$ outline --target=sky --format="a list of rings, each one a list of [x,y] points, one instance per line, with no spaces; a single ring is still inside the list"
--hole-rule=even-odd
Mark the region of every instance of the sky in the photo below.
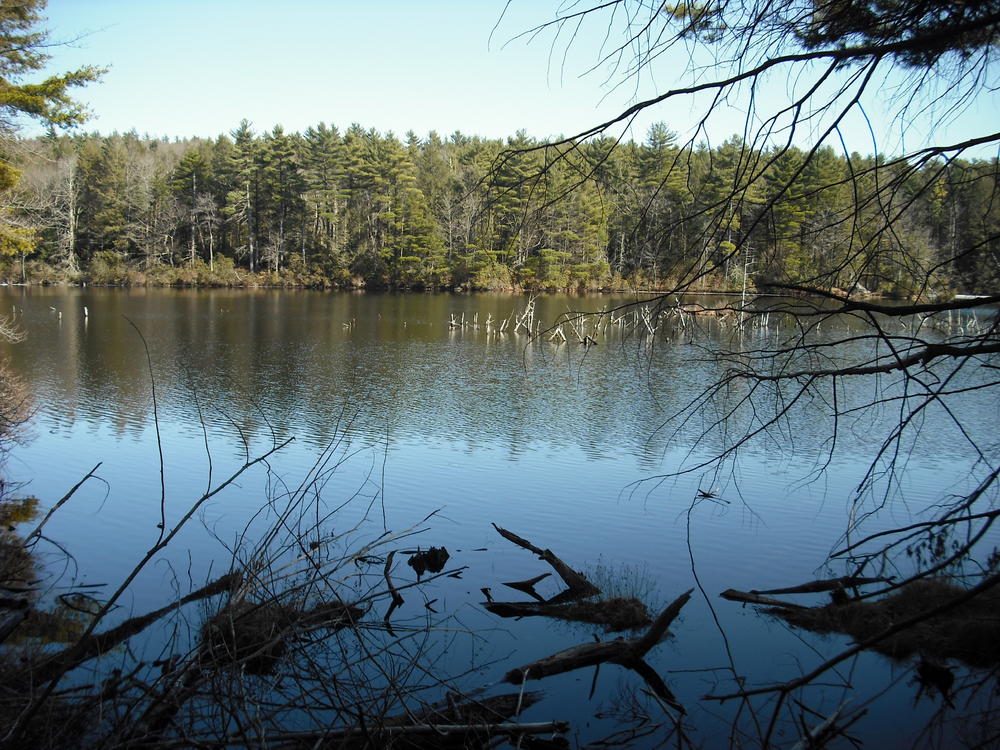
[[[614,116],[636,101],[678,84],[689,61],[679,54],[663,58],[639,80],[631,79],[615,89],[606,66],[595,65],[606,42],[606,28],[595,22],[581,29],[563,58],[565,35],[554,44],[551,33],[531,38],[518,36],[570,5],[549,0],[394,0],[367,2],[349,0],[49,0],[46,15],[53,45],[48,71],[61,71],[92,63],[109,69],[101,81],[76,93],[94,114],[84,129],[103,133],[131,131],[158,137],[211,137],[230,132],[246,117],[258,133],[280,125],[291,133],[325,121],[344,129],[353,122],[383,132],[451,135],[454,131],[502,139],[522,129],[536,138],[571,135]],[[918,127],[878,115],[886,99],[875,94],[866,105],[880,127],[878,148],[892,152],[918,146],[928,135]],[[658,107],[640,117],[624,135],[642,141],[651,123],[661,121],[685,138],[691,133],[700,101]],[[959,139],[988,130],[1000,109],[995,92],[978,99],[941,137]],[[741,130],[746,105],[734,100],[696,138],[717,142]],[[874,150],[868,124],[859,115],[843,125],[846,147],[864,153]],[[787,102],[789,81],[769,85],[760,101],[773,106]],[[811,135],[802,130],[795,135],[805,143]]]

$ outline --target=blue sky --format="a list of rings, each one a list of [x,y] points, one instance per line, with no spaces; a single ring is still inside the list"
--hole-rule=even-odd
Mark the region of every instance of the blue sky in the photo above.
[[[52,71],[91,63],[110,67],[103,80],[78,94],[96,115],[85,128],[102,132],[134,130],[159,137],[214,136],[232,130],[245,117],[261,132],[279,124],[295,132],[322,121],[344,128],[352,122],[401,135],[411,128],[421,137],[433,129],[446,136],[456,130],[489,137],[506,137],[521,129],[536,137],[572,134],[615,115],[635,100],[676,84],[688,61],[675,56],[661,59],[643,80],[610,89],[606,67],[581,75],[596,62],[605,37],[599,23],[583,28],[564,62],[559,48],[553,56],[550,36],[528,41],[515,36],[553,17],[561,4],[550,0],[513,0],[505,12],[506,0],[381,0],[369,3],[343,0],[141,0],[50,0],[46,12],[53,42],[75,40],[52,49]],[[692,106],[674,104],[649,112],[637,121],[629,135],[641,141],[650,123],[661,120],[685,136],[696,120]],[[998,112],[997,95],[984,95],[943,137],[956,139],[985,131]],[[717,142],[741,129],[744,109],[737,100],[710,123],[707,137]],[[887,126],[878,136],[881,149],[898,152],[898,125],[877,112],[885,100],[875,95],[867,104],[872,119]],[[849,150],[872,152],[872,138],[862,117],[846,122],[844,132]],[[765,105],[786,100],[788,82],[778,81],[764,91]],[[926,133],[910,126],[904,146],[919,146]]]

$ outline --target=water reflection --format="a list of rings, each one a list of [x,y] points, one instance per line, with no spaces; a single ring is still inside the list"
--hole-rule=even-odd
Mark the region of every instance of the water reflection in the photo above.
[[[3,289],[0,303],[14,309],[29,341],[3,348],[14,368],[31,382],[39,406],[34,443],[17,452],[12,466],[47,503],[60,496],[99,460],[108,486],[89,488],[54,519],[51,534],[72,546],[84,574],[102,582],[117,579],[123,560],[139,559],[157,533],[159,480],[149,367],[133,322],[147,338],[155,381],[171,518],[205,490],[210,453],[215,474],[242,460],[245,440],[253,449],[292,435],[297,440],[274,464],[274,472],[291,483],[300,480],[327,442],[346,433],[345,461],[324,491],[332,506],[356,494],[361,507],[384,502],[389,524],[401,529],[442,508],[422,545],[446,545],[470,572],[435,595],[474,622],[495,627],[477,607],[479,589],[538,574],[532,559],[503,550],[489,524],[495,521],[553,547],[572,565],[594,564],[602,555],[617,565],[647,568],[668,601],[690,586],[691,551],[707,591],[776,587],[810,579],[845,527],[851,490],[879,445],[879,428],[899,417],[893,406],[862,412],[841,424],[837,457],[819,482],[798,482],[826,459],[831,426],[829,401],[817,398],[798,404],[790,421],[742,448],[742,462],[710,477],[697,472],[657,484],[632,485],[646,476],[700,463],[754,423],[754,413],[730,414],[727,408],[749,392],[746,383],[735,383],[724,400],[707,405],[681,425],[661,426],[725,370],[705,348],[737,334],[718,323],[674,325],[651,346],[640,335],[602,337],[594,348],[484,330],[485,317],[503,321],[527,299],[486,295],[369,295],[271,291],[55,289]],[[267,477],[257,473],[205,508],[201,526],[182,539],[192,557],[176,562],[191,580],[206,580],[209,568],[262,503]],[[909,505],[887,524],[968,480],[950,466],[967,452],[953,420],[929,412],[920,443],[912,444],[905,477]],[[685,617],[683,651],[666,652],[676,668],[700,669],[724,661],[713,618],[703,603],[693,602]],[[741,632],[741,667],[762,680],[774,670],[771,629],[734,606],[718,613],[725,627]],[[525,661],[565,647],[564,633],[515,622],[496,648],[528,643]],[[549,323],[568,310],[611,308],[623,299],[539,297],[535,318]],[[971,400],[953,407],[966,430],[988,435],[997,406]],[[161,605],[162,570],[135,584],[136,610]],[[780,646],[792,665],[838,646],[793,643]],[[864,403],[872,397],[869,383],[842,382],[839,404]],[[701,503],[691,515],[690,538],[686,512],[699,487],[715,492],[729,504]],[[774,331],[743,331],[744,343],[773,346]],[[480,328],[449,328],[449,319],[479,315]],[[703,684],[679,688],[688,705],[697,703]]]
[[[58,430],[82,421],[93,426],[113,424],[118,435],[138,437],[151,416],[150,379],[141,345],[130,320],[147,336],[164,418],[179,425],[190,422],[194,393],[202,400],[214,428],[226,429],[221,413],[243,415],[239,427],[257,436],[263,428],[262,415],[279,434],[294,434],[318,446],[326,442],[345,398],[365,403],[365,427],[373,434],[459,443],[467,446],[502,445],[510,457],[522,456],[534,443],[581,448],[589,459],[620,452],[637,457],[644,471],[660,468],[667,435],[656,430],[664,419],[720,374],[724,364],[700,360],[700,343],[686,330],[646,348],[638,337],[587,348],[571,343],[529,342],[526,336],[447,328],[450,316],[502,320],[526,303],[524,299],[498,296],[315,294],[309,292],[63,289],[6,290],[5,301],[19,310],[18,320],[31,337],[25,346],[6,347],[16,369],[29,375],[42,401],[59,407],[47,409],[46,418]],[[564,298],[553,296],[538,299],[536,318],[548,322],[570,309],[599,309],[623,301],[609,298]],[[829,433],[823,404],[796,414],[797,450],[810,451],[809,440]],[[765,453],[778,449],[774,443],[761,447]],[[870,432],[859,425],[856,439]]]

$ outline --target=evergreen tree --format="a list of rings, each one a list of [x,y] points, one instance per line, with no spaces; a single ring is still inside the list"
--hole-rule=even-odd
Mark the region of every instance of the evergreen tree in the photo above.
[[[244,119],[231,134],[233,146],[227,171],[229,188],[223,213],[233,223],[233,239],[237,254],[247,257],[250,273],[256,270],[259,248],[258,227],[259,173],[260,167],[258,157],[259,145],[248,121]]]
[[[310,241],[321,253],[325,262],[340,262],[344,244],[343,222],[347,197],[344,185],[345,176],[344,145],[336,127],[329,127],[321,122],[318,126],[305,131],[301,159],[305,203],[310,216]]]
[[[64,74],[49,76],[38,82],[28,82],[26,77],[43,69],[48,61],[48,32],[40,28],[45,0],[20,0],[0,4],[0,140],[9,141],[16,133],[18,119],[25,116],[56,126],[67,127],[82,123],[86,118],[86,111],[70,97],[70,90],[96,80],[104,71],[88,66]],[[10,194],[20,178],[21,172],[12,162],[13,155],[8,149],[0,148],[0,255],[20,255],[23,278],[24,257],[34,249],[35,236],[34,227],[26,224],[10,207]]]

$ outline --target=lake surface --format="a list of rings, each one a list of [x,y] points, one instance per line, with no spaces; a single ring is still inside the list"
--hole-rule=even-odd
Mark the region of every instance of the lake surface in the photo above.
[[[474,668],[469,687],[493,685],[512,667],[592,638],[595,628],[533,620],[502,620],[482,611],[483,587],[504,599],[522,598],[501,585],[546,572],[545,564],[500,538],[490,524],[511,529],[584,571],[602,567],[614,577],[656,587],[651,604],[660,607],[693,586],[696,594],[651,660],[687,707],[692,737],[710,747],[729,743],[729,722],[738,706],[703,703],[700,696],[733,688],[718,670],[728,664],[727,645],[740,672],[754,684],[794,677],[844,646],[846,638],[802,635],[717,596],[723,589],[768,589],[816,579],[828,553],[842,541],[855,488],[879,444],[881,428],[899,418],[892,406],[840,425],[836,451],[826,466],[831,424],[828,405],[818,401],[797,408],[786,430],[745,445],[736,462],[657,480],[658,476],[710,460],[722,444],[702,432],[723,413],[708,409],[676,431],[663,423],[723,371],[702,348],[726,331],[718,326],[671,328],[651,346],[637,333],[603,332],[596,347],[580,347],[568,326],[569,343],[495,330],[498,322],[525,308],[528,298],[485,295],[389,295],[301,292],[10,288],[0,291],[0,311],[13,312],[28,340],[1,349],[31,386],[36,407],[29,440],[8,458],[7,473],[50,506],[99,462],[98,481],[89,482],[55,515],[46,533],[73,553],[69,562],[54,548],[50,557],[79,582],[115,584],[157,539],[161,497],[157,424],[163,455],[166,523],[169,529],[210,485],[277,441],[295,441],[204,505],[163,561],[148,568],[129,589],[125,610],[142,612],[228,568],[239,534],[254,535],[260,506],[302,480],[332,442],[338,466],[321,488],[324,507],[339,509],[332,523],[367,534],[423,528],[399,547],[447,546],[450,566],[468,566],[461,579],[440,579],[399,609],[400,618],[426,619],[429,598],[465,630],[490,634],[448,650],[440,662],[456,674]],[[899,489],[865,530],[904,524],[944,494],[968,490],[972,457],[949,420],[931,415],[907,457]],[[894,682],[854,731],[875,746],[908,746],[894,717],[905,711],[914,732],[935,707],[907,683],[907,665],[892,665],[878,655],[863,655],[845,667],[854,683],[871,681],[873,693]],[[612,730],[593,715],[639,682],[630,673],[605,665],[600,691],[589,701],[591,670],[532,684],[548,696],[526,720],[568,719],[582,742]],[[612,308],[629,298],[547,296],[536,299],[535,319],[544,327],[566,311]],[[968,430],[987,436],[996,428],[997,404],[971,394],[960,417]],[[840,399],[870,398],[871,383],[844,384]],[[832,688],[816,705],[836,707],[846,692]],[[744,335],[768,341],[775,331],[754,329]],[[733,435],[745,426],[732,416]],[[698,499],[699,488],[719,499]],[[790,726],[780,740],[796,739]],[[401,581],[414,578],[402,565]]]

